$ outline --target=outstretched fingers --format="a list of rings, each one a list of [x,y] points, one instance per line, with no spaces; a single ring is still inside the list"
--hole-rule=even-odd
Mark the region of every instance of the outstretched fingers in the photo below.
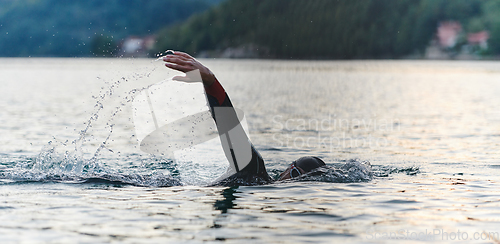
[[[182,65],[174,63],[167,63],[169,62],[165,63],[165,66],[172,69],[186,73],[192,70],[193,70],[192,66],[186,65]]]
[[[172,69],[186,73],[191,72],[189,71],[199,70],[198,74],[199,74],[195,80],[202,80],[205,86],[209,86],[215,82],[215,77],[213,73],[205,66],[199,62],[189,54],[177,51],[174,51],[173,54],[169,54],[163,57],[163,61],[165,62],[165,66]],[[188,79],[193,80],[191,77]]]
[[[187,59],[183,57],[177,57],[172,55],[168,55],[162,59],[165,61],[165,66],[182,72],[188,72],[193,70],[196,69],[196,68],[192,60]]]

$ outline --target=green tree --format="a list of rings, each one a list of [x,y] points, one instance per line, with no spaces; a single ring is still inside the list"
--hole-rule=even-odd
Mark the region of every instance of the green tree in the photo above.
[[[94,37],[91,43],[90,47],[92,55],[98,57],[110,57],[115,56],[116,53],[118,49],[118,47],[111,36],[102,34]]]
[[[106,33],[113,36],[118,41],[130,35],[150,35],[155,33],[166,25],[186,19],[194,13],[202,12],[222,0],[149,0],[145,1],[101,0],[71,1],[53,0],[1,0],[0,7],[0,56],[89,56],[95,43],[100,42],[99,38],[93,40],[97,33]]]

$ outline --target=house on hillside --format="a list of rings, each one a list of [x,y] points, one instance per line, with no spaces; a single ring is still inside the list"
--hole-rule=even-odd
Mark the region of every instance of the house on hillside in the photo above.
[[[121,43],[120,47],[119,56],[128,57],[149,57],[152,50],[156,42],[155,36],[137,37],[139,36],[129,36]]]
[[[437,29],[437,34],[436,34],[440,48],[452,48],[456,45],[459,38],[459,35],[462,31],[462,27],[460,23],[456,21],[447,21],[443,22],[440,22]]]
[[[479,31],[481,32],[471,33],[467,34],[467,41],[470,46],[478,46],[483,49],[487,49],[488,47],[487,40],[488,42],[489,36],[489,32],[485,31]]]
[[[458,21],[443,21],[438,24],[435,37],[426,51],[425,57],[429,59],[447,59],[451,58],[464,59],[478,59],[478,51],[485,50],[488,48],[489,33],[486,31],[482,31],[474,33],[464,33],[462,26]]]

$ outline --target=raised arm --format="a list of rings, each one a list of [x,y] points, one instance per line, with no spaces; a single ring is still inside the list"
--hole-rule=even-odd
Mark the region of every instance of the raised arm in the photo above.
[[[163,59],[165,62],[166,67],[186,73],[198,70],[205,88],[207,99],[211,108],[212,115],[218,128],[219,134],[225,155],[230,164],[233,171],[230,175],[221,179],[217,184],[224,185],[251,185],[268,183],[272,181],[265,169],[264,161],[261,156],[254,147],[249,140],[241,125],[236,112],[229,98],[224,89],[215,76],[208,68],[186,53],[178,52],[174,52],[174,54],[166,55]],[[177,76],[172,79],[176,80],[191,82],[196,80],[188,75],[184,76]]]

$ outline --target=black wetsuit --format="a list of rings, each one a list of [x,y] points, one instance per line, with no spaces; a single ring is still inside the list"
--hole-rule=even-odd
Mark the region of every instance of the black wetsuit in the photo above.
[[[224,152],[228,161],[234,163],[235,173],[214,183],[213,185],[235,186],[236,185],[257,185],[266,184],[272,182],[273,180],[268,174],[265,167],[264,161],[261,156],[251,143],[239,123],[238,117],[229,98],[221,84],[217,80],[210,86],[205,88],[207,99],[210,106],[212,115],[218,128],[220,139],[227,138],[228,145],[223,145]],[[251,158],[249,163],[243,168],[239,170],[237,160],[234,150],[241,150],[242,147],[233,144],[245,139],[249,147],[248,150],[251,150]],[[239,127],[240,131],[237,138],[230,139],[224,132],[228,130],[227,125],[227,121],[236,121]],[[224,113],[223,117],[215,115],[215,111],[219,108],[229,109],[230,113]],[[224,123],[226,128],[222,128]],[[234,127],[234,125],[232,125],[230,129]]]

